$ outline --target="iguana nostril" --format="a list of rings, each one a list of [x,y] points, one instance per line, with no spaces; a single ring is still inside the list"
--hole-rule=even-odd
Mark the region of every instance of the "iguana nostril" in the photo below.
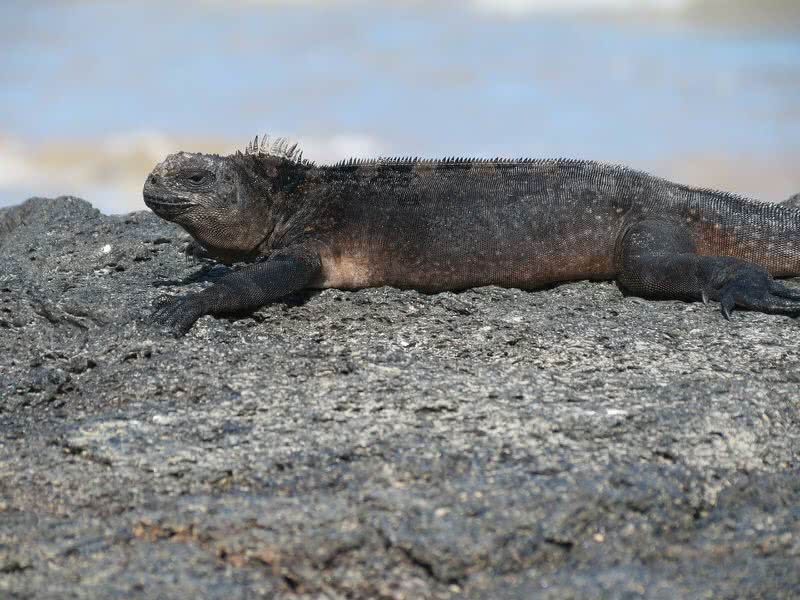
[[[150,183],[152,184],[156,184],[157,182],[157,178],[155,175],[151,175],[150,178]]]

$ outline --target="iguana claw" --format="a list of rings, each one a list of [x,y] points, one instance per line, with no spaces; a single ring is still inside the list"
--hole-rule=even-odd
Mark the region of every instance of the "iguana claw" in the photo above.
[[[155,309],[150,318],[152,322],[169,330],[179,336],[185,334],[195,322],[199,318],[207,312],[201,297],[197,294],[189,294],[172,299],[163,303]]]

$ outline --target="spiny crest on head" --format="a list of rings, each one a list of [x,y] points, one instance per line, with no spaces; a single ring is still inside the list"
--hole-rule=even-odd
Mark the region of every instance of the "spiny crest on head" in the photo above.
[[[294,163],[306,165],[311,163],[303,158],[303,153],[298,143],[290,143],[288,139],[284,137],[272,138],[265,134],[259,139],[258,135],[251,141],[246,146],[243,154],[247,155],[276,157],[290,161]]]

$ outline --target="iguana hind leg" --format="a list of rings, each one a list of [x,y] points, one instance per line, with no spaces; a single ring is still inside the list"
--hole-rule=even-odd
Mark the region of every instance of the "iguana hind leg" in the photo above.
[[[728,320],[735,307],[773,314],[800,317],[800,292],[772,279],[767,270],[760,266],[734,257],[722,256],[702,256],[695,254],[689,231],[680,225],[657,221],[644,221],[635,225],[627,231],[617,252],[618,270],[617,280],[621,286],[631,293],[653,299],[712,300],[720,302],[722,314]]]

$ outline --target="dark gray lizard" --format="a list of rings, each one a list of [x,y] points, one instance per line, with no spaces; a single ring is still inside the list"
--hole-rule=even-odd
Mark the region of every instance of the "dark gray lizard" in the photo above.
[[[252,262],[201,292],[183,296],[155,310],[155,321],[183,333],[202,315],[247,312],[302,288],[360,288],[385,285],[434,292],[490,285],[531,289],[573,280],[616,280],[623,292],[654,299],[717,300],[726,319],[736,307],[788,316],[800,316],[800,293],[771,278],[800,274],[800,209],[758,202],[725,192],[688,187],[624,167],[583,160],[485,159],[393,159],[351,160],[328,166],[316,166],[283,140],[258,144],[258,138],[243,151],[227,156],[183,153],[170,154],[147,178],[143,191],[145,203],[158,215],[185,228],[209,256],[224,263]]]

